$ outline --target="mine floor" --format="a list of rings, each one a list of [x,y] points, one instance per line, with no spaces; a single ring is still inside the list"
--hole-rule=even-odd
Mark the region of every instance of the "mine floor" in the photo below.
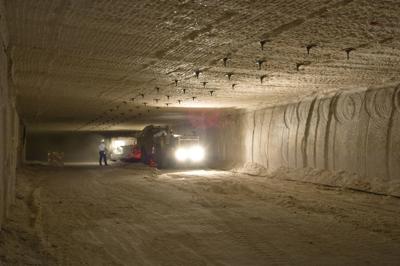
[[[85,265],[398,265],[400,261],[400,199],[396,198],[266,177],[257,177],[223,171],[207,170],[177,170],[159,171],[140,165],[122,165],[107,167],[87,166],[56,168],[30,167],[20,170],[18,177],[17,206],[12,209],[11,217],[1,233],[0,264]]]

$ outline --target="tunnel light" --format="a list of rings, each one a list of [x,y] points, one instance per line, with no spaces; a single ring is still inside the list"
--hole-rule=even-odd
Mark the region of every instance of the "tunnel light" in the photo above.
[[[112,146],[113,148],[117,148],[125,145],[125,141],[121,140],[113,140],[112,142]]]
[[[121,147],[126,145],[125,141],[121,140],[113,140],[111,144],[113,151],[114,154],[122,154],[122,149]]]
[[[190,147],[182,147],[177,149],[175,153],[175,157],[178,161],[183,162],[189,160],[193,162],[199,162],[203,160],[204,160],[205,154],[204,148],[203,148],[200,146],[194,146]]]
[[[113,149],[113,153],[116,154],[120,155],[121,153],[122,155],[123,151],[121,147],[116,147],[118,148]]]

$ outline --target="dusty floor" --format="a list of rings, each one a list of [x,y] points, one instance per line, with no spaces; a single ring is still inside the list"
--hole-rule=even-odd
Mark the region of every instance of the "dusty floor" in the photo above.
[[[140,165],[132,166],[114,166],[106,168],[89,167],[67,167],[60,169],[40,167],[29,167],[19,172],[17,204],[19,208],[14,208],[10,219],[0,236],[0,263],[7,265],[167,265],[400,265],[400,199],[389,197],[265,177],[256,177],[220,171],[175,171],[159,172]]]

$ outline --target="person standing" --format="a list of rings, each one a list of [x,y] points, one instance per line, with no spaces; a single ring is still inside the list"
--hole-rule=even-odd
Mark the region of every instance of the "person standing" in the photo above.
[[[102,161],[104,161],[105,166],[109,165],[107,164],[106,149],[105,141],[103,140],[102,140],[98,148],[99,148],[99,165],[102,166]]]

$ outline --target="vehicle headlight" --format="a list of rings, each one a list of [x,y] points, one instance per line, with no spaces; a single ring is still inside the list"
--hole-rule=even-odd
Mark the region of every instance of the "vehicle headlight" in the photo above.
[[[189,149],[189,156],[192,161],[197,162],[202,161],[204,159],[205,153],[204,148],[203,148],[199,146],[194,146]]]
[[[178,148],[175,153],[175,156],[178,161],[184,161],[188,159],[189,153],[188,155],[188,150],[184,148]]]
[[[200,146],[191,146],[193,147],[189,147],[183,148],[185,147],[178,148],[175,152],[175,158],[179,161],[183,162],[184,161],[190,160],[194,162],[199,162],[203,160],[205,156],[205,149]]]

